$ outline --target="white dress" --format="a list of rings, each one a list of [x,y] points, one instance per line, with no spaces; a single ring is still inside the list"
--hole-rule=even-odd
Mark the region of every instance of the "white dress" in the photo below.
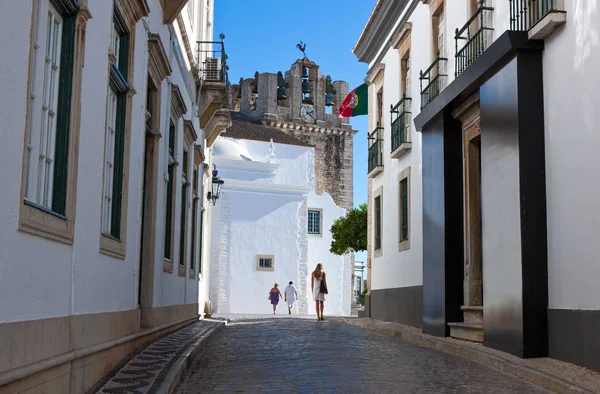
[[[322,277],[319,279],[313,277],[313,281],[314,285],[313,290],[313,300],[316,301],[325,301],[325,294],[320,292],[320,288]]]

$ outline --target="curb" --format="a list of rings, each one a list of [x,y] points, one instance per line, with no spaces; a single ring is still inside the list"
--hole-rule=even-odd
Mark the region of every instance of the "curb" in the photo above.
[[[157,391],[159,393],[173,393],[178,384],[179,384],[184,373],[191,365],[196,356],[210,344],[227,325],[226,321],[211,319],[203,319],[206,321],[213,321],[217,324],[203,335],[184,352],[174,364]]]
[[[580,393],[593,394],[594,392],[565,380],[542,371],[515,363],[509,359],[490,354],[484,351],[470,347],[450,342],[447,340],[435,337],[419,332],[415,332],[413,328],[408,329],[398,324],[398,328],[385,328],[377,327],[373,321],[362,321],[351,319],[337,317],[330,320],[335,322],[347,324],[367,330],[386,335],[398,337],[408,342],[419,346],[433,349],[447,353],[457,355],[475,362],[481,363],[493,368],[514,376],[553,392],[561,394]]]

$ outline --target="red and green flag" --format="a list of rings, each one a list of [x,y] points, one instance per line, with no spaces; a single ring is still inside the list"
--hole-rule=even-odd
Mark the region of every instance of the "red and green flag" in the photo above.
[[[339,111],[338,118],[347,118],[362,115],[368,115],[368,84],[363,84],[358,87],[349,93],[341,105]]]

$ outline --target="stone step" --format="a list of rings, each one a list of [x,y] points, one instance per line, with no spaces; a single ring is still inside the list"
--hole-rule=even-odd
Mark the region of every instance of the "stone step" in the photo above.
[[[469,323],[479,324],[483,324],[483,306],[461,306],[461,310],[463,311],[463,318],[464,322]]]
[[[447,323],[450,328],[450,336],[454,338],[459,339],[465,340],[473,342],[483,342],[483,325],[481,324],[461,322],[454,323]]]

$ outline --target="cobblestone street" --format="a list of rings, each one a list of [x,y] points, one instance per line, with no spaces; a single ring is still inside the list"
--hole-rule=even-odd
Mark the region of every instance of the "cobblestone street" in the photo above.
[[[327,321],[320,322],[303,319],[277,319],[231,323],[188,371],[176,391],[177,394],[213,392],[289,392],[398,393],[542,393],[546,392],[521,380],[460,357],[409,344],[398,338],[380,335],[351,326]]]

